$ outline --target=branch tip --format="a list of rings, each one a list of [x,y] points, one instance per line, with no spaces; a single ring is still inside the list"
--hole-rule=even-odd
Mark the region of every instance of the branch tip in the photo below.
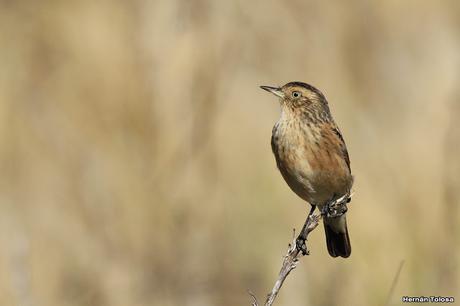
[[[324,216],[331,217],[337,217],[346,213],[347,209],[347,205],[351,200],[353,193],[349,191],[348,193],[338,198],[333,198],[324,205],[324,209],[318,214],[311,214],[307,217],[304,225],[297,238],[293,227],[293,235],[292,242],[288,244],[288,250],[285,256],[284,255],[282,266],[280,270],[279,275],[271,292],[267,296],[264,306],[271,306],[276,298],[280,290],[282,285],[290,272],[297,267],[297,265],[301,257],[311,254],[306,245],[307,238],[310,232],[311,232],[318,226],[319,222]],[[251,306],[259,306],[256,296],[249,290],[248,291],[253,300]],[[302,247],[298,248],[298,241],[302,241]]]

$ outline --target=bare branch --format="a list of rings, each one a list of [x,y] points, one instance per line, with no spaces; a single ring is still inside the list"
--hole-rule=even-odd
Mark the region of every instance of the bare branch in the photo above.
[[[291,271],[295,269],[300,258],[306,255],[310,255],[306,245],[307,238],[310,232],[311,232],[318,226],[319,222],[324,215],[331,217],[343,215],[347,210],[346,204],[350,201],[352,195],[348,193],[339,198],[330,200],[324,207],[323,211],[319,214],[310,214],[307,218],[301,232],[297,238],[295,238],[295,230],[293,241],[289,244],[287,253],[283,259],[282,266],[279,273],[278,278],[275,283],[273,288],[268,296],[264,305],[268,306],[272,306],[284,282]],[[250,292],[250,294],[253,299],[252,306],[259,306],[256,296]]]
[[[248,290],[249,295],[251,296],[253,300],[251,306],[258,306],[258,302],[256,296],[251,292],[253,291]]]

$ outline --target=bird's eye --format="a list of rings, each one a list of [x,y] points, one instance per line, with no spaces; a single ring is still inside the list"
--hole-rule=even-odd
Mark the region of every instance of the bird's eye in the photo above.
[[[292,97],[297,98],[299,98],[301,95],[301,93],[297,91],[295,91],[292,93]]]

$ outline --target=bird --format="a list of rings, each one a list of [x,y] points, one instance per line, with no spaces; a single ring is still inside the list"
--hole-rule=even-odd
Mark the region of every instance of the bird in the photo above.
[[[311,205],[310,216],[317,207],[321,212],[331,199],[337,198],[350,192],[354,179],[351,172],[350,159],[343,136],[333,118],[326,98],[323,93],[314,86],[301,82],[290,82],[280,87],[266,86],[259,86],[278,97],[280,102],[281,116],[272,129],[271,145],[278,169],[291,190],[302,199]],[[323,218],[327,247],[330,256],[347,258],[352,253],[345,212],[339,216],[329,216],[325,214]]]

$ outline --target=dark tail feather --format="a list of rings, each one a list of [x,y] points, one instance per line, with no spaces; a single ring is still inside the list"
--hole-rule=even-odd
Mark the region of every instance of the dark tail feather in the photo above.
[[[329,254],[333,257],[342,256],[340,257],[346,258],[350,256],[351,252],[351,248],[350,241],[347,227],[345,222],[344,225],[344,232],[340,231],[334,231],[333,227],[330,223],[335,221],[330,220],[326,221],[325,219],[324,223],[326,238],[327,246]]]

